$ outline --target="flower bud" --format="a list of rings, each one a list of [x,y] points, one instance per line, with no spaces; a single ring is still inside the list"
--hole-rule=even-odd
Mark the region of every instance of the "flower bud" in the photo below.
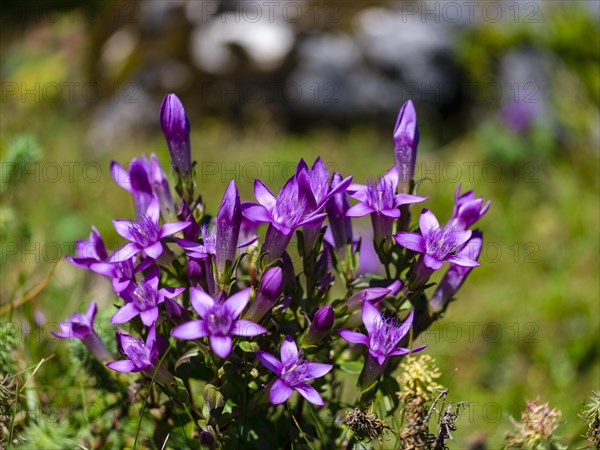
[[[315,345],[325,337],[333,326],[335,317],[333,309],[329,304],[319,309],[315,314],[306,336],[304,340],[304,344]]]
[[[410,181],[414,179],[417,150],[419,139],[419,134],[415,109],[411,100],[408,100],[402,107],[399,112],[393,135],[394,143],[395,164],[399,174],[398,191],[408,193]]]
[[[184,108],[179,98],[174,94],[168,94],[164,99],[161,106],[160,117],[162,130],[167,142],[173,167],[177,171],[186,179],[190,176],[192,167],[190,137],[190,124]]]
[[[347,193],[345,191],[336,193],[327,201],[326,210],[330,227],[334,240],[336,250],[341,255],[345,255],[346,246],[352,242],[352,225],[351,218],[346,216],[346,213],[350,207],[350,205]],[[335,172],[332,177],[330,187],[331,190],[335,189],[343,179],[340,173]]]
[[[283,272],[281,267],[273,267],[266,271],[262,276],[261,283],[256,296],[244,314],[242,319],[258,322],[271,310],[282,293],[283,287]]]
[[[217,217],[216,253],[217,267],[219,272],[223,273],[227,261],[234,262],[242,218],[242,213],[239,193],[234,180],[231,180],[226,191],[220,206]]]

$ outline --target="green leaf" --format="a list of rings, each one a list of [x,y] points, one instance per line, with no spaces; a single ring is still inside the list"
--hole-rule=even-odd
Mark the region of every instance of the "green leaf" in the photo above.
[[[347,361],[340,364],[340,369],[345,372],[351,374],[360,374],[362,370],[363,366],[363,362],[359,361]]]
[[[245,341],[239,343],[239,347],[242,351],[247,352],[253,353],[259,350],[260,349],[259,345],[255,342]]]

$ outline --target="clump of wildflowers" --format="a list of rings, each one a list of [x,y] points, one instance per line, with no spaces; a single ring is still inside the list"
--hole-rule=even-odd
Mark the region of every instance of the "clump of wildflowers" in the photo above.
[[[512,419],[514,430],[507,433],[506,438],[506,447],[515,449],[532,450],[544,449],[547,450],[561,450],[565,448],[558,441],[554,433],[560,424],[561,412],[554,408],[550,408],[549,403],[540,403],[540,398],[533,401],[527,401],[525,409],[522,414],[520,422]]]
[[[115,330],[119,358],[108,351],[93,329],[97,305],[93,302],[85,315],[76,313],[61,325],[57,337],[80,339],[107,368],[120,373],[114,381],[125,385],[115,391],[125,406],[145,395],[158,435],[171,435],[181,443],[191,436],[207,448],[283,448],[318,439],[322,448],[344,448],[350,440],[382,440],[398,402],[391,377],[400,366],[401,399],[414,418],[427,425],[425,405],[434,401],[438,375],[427,356],[416,359],[409,354],[426,349],[416,342],[419,335],[448,308],[477,262],[483,241],[482,233],[471,228],[490,208],[472,192],[456,191],[454,212],[446,224],[441,226],[432,212],[424,208],[417,227],[411,227],[411,206],[429,199],[416,193],[415,166],[419,138],[415,107],[410,101],[401,108],[393,134],[393,165],[383,177],[360,184],[348,176],[329,172],[322,157],[309,166],[303,159],[280,190],[272,191],[260,180],[254,180],[254,202],[243,202],[235,180],[230,180],[222,199],[205,203],[197,196],[190,136],[190,123],[182,102],[173,94],[167,95],[160,109],[160,122],[171,159],[176,197],[156,156],[136,158],[126,167],[115,161],[110,167],[114,181],[131,195],[134,207],[130,218],[112,221],[115,231],[127,241],[114,251],[108,249],[95,227],[87,240],[78,241],[70,263],[107,277],[114,292],[108,312]],[[430,276],[448,262],[448,268],[437,288],[428,291]],[[363,231],[353,223],[355,218],[369,215],[371,228]],[[453,410],[448,410],[445,430],[453,430]],[[346,418],[339,421],[324,420],[326,415]]]

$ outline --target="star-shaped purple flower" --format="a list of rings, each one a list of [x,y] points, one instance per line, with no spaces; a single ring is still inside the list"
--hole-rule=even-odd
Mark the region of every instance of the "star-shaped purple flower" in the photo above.
[[[462,230],[466,229],[475,223],[486,214],[489,209],[491,202],[489,201],[484,205],[484,197],[476,198],[473,190],[460,194],[461,187],[460,184],[457,188],[455,195],[455,204],[451,220],[448,225],[456,230]]]
[[[151,259],[147,258],[142,261],[136,266],[134,264],[135,258],[130,259],[118,262],[99,262],[90,265],[90,270],[96,273],[112,278],[112,282],[113,290],[118,294],[119,294],[129,287],[133,283],[135,283],[135,275],[149,267],[152,263]]]
[[[347,211],[346,215],[350,217],[361,217],[370,214],[373,225],[374,235],[375,242],[379,245],[385,238],[391,238],[393,226],[393,220],[399,218],[401,214],[399,207],[405,204],[411,204],[421,202],[429,197],[418,196],[402,193],[396,194],[399,175],[396,167],[392,167],[386,174],[376,182],[368,182],[367,185],[353,184],[348,188],[349,195],[360,202],[353,206]]]
[[[109,258],[105,245],[96,227],[92,225],[92,230],[89,236],[89,240],[77,240],[75,248],[75,256],[67,256],[67,259],[74,265],[81,268],[89,269],[92,264],[107,261]]]
[[[237,320],[240,314],[246,306],[250,298],[250,289],[244,289],[232,295],[224,301],[216,301],[200,288],[190,288],[190,299],[193,307],[202,319],[194,320],[181,324],[172,330],[171,335],[178,339],[191,340],[209,336],[210,346],[217,356],[225,359],[232,351],[232,336],[255,336],[268,332],[265,328],[258,324],[247,320]]]
[[[122,247],[111,256],[111,261],[122,261],[128,259],[141,252],[153,259],[157,259],[162,254],[164,249],[161,241],[164,237],[172,235],[180,231],[189,226],[189,222],[174,222],[166,223],[161,226],[159,224],[160,211],[157,196],[153,195],[145,214],[140,215],[137,221],[117,220],[113,220],[113,224],[117,232],[123,237],[131,242]]]
[[[119,324],[124,323],[139,315],[144,325],[149,327],[155,323],[159,315],[159,305],[166,300],[170,301],[184,291],[184,288],[164,288],[158,289],[159,279],[159,272],[157,267],[153,266],[148,273],[145,279],[139,284],[133,285],[119,294],[127,302],[111,318],[111,324]],[[176,310],[179,308],[171,306],[171,310]]]
[[[306,383],[306,381],[321,377],[328,373],[334,367],[329,364],[316,363],[302,359],[295,342],[291,336],[287,336],[281,344],[280,353],[281,361],[271,354],[260,350],[256,352],[258,359],[266,368],[275,373],[277,377],[272,386],[270,392],[270,402],[275,405],[280,404],[288,400],[294,390],[298,391],[306,400],[318,406],[323,406],[324,402],[321,396],[313,387]]]
[[[59,322],[60,332],[50,332],[56,337],[63,339],[80,339],[92,354],[98,361],[103,362],[110,360],[112,357],[106,348],[103,342],[94,329],[94,323],[97,310],[96,302],[92,302],[88,308],[85,314],[77,313],[72,314],[65,322]]]
[[[439,270],[445,261],[453,263],[460,266],[469,267],[474,267],[480,264],[470,258],[466,255],[453,252],[471,237],[471,230],[457,230],[448,226],[441,227],[437,219],[433,213],[424,208],[419,220],[420,233],[400,232],[394,236],[397,243],[406,248],[423,254],[424,265],[433,270]]]
[[[297,177],[293,176],[286,183],[279,193],[277,199],[259,179],[255,180],[254,189],[255,196],[260,204],[248,203],[242,203],[243,214],[246,218],[253,221],[263,223],[270,223],[262,249],[267,252],[269,260],[275,260],[281,256],[291,239],[295,230],[300,227],[319,227],[327,216],[321,213],[309,211],[307,199],[299,195],[299,191]]]
[[[369,354],[381,367],[391,356],[403,355],[420,351],[427,346],[422,346],[411,350],[397,346],[400,341],[409,331],[412,326],[413,320],[413,313],[412,311],[403,323],[399,324],[395,318],[391,317],[383,318],[377,307],[366,301],[363,306],[362,315],[363,322],[367,330],[368,336],[363,334],[346,329],[340,329],[339,333],[342,338],[348,342],[365,345],[368,349]]]

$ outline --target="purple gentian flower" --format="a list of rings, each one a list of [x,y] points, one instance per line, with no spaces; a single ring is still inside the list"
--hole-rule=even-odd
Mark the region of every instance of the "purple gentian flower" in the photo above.
[[[131,242],[122,247],[111,256],[111,261],[122,261],[131,258],[139,252],[143,252],[149,257],[153,259],[159,258],[164,249],[163,244],[161,241],[164,237],[172,235],[180,231],[189,226],[189,222],[172,222],[159,225],[159,218],[160,214],[157,196],[153,195],[145,214],[141,215],[135,222],[124,220],[113,220],[113,224],[117,233]]]
[[[254,189],[255,196],[260,204],[248,203],[242,203],[243,214],[252,221],[269,223],[263,246],[263,251],[267,252],[269,261],[273,261],[282,255],[290,241],[295,230],[300,227],[319,227],[323,222],[326,216],[320,213],[308,212],[307,205],[307,200],[299,195],[298,181],[295,176],[288,180],[276,198],[260,180],[255,180]]]
[[[304,344],[311,345],[315,345],[322,341],[327,335],[333,326],[335,318],[334,311],[331,305],[327,305],[320,308],[314,315],[308,331],[303,341]]]
[[[242,213],[239,193],[234,180],[231,180],[225,193],[218,212],[217,217],[216,252],[216,256],[217,268],[221,274],[224,270],[228,261],[231,265],[235,258],[236,251],[242,219]]]
[[[112,282],[113,290],[118,294],[122,292],[135,282],[135,274],[146,269],[152,264],[152,260],[148,258],[144,259],[138,266],[134,266],[134,262],[135,258],[131,258],[123,261],[117,262],[94,263],[90,265],[90,270],[96,273],[112,278]]]
[[[456,230],[448,226],[440,227],[439,222],[431,211],[424,208],[419,220],[420,233],[400,232],[394,236],[397,243],[406,248],[422,254],[413,269],[411,288],[419,287],[425,283],[433,271],[440,269],[445,261],[464,267],[474,267],[480,264],[471,259],[467,255],[455,253],[456,249],[462,246],[471,236],[471,230]]]
[[[282,268],[277,266],[268,269],[261,277],[260,284],[257,294],[243,315],[243,318],[254,322],[258,322],[272,309],[282,293],[283,289],[283,272]]]
[[[270,402],[275,405],[280,404],[288,400],[294,390],[298,391],[306,400],[318,406],[324,406],[323,399],[315,389],[306,383],[306,381],[324,376],[334,367],[328,364],[315,363],[301,358],[296,344],[291,336],[287,336],[282,343],[280,351],[281,360],[266,352],[259,350],[256,354],[260,362],[268,369],[276,374],[277,378],[274,382],[270,390]]]
[[[157,266],[153,266],[148,273],[145,279],[139,284],[131,286],[119,294],[127,302],[111,318],[111,324],[119,324],[124,323],[139,315],[144,325],[149,327],[157,321],[159,314],[159,305],[166,300],[169,301],[181,294],[186,289],[182,288],[164,288],[158,289],[159,281],[159,271]],[[177,310],[170,305],[171,309]]]
[[[192,305],[202,320],[193,320],[180,325],[173,329],[171,333],[175,338],[189,340],[205,337],[209,337],[210,346],[217,356],[224,359],[232,352],[232,335],[249,337],[260,335],[268,331],[260,325],[250,321],[237,319],[240,314],[247,304],[250,297],[250,288],[242,290],[223,301],[216,301],[200,288],[190,288],[190,297]]]
[[[368,302],[363,302],[362,317],[368,336],[363,334],[346,329],[339,329],[339,335],[348,342],[365,345],[368,349],[368,354],[361,378],[361,384],[364,388],[369,386],[381,375],[390,357],[418,352],[427,346],[418,347],[411,350],[397,346],[401,339],[409,332],[413,322],[413,310],[401,325],[394,317],[383,317],[376,306]]]
[[[75,338],[81,340],[91,353],[99,362],[103,363],[112,359],[112,355],[108,351],[103,342],[94,329],[94,323],[97,310],[96,302],[94,301],[89,306],[85,315],[78,313],[73,314],[64,322],[59,322],[60,332],[50,332],[55,336],[61,339],[70,339]]]
[[[173,93],[166,95],[162,103],[160,111],[160,120],[163,133],[166,139],[173,167],[186,179],[190,176],[192,168],[190,137],[190,124],[183,105],[179,98]]]
[[[351,207],[346,214],[350,217],[361,217],[370,214],[373,226],[375,243],[378,248],[384,240],[391,238],[393,227],[393,221],[401,216],[399,205],[417,203],[425,200],[429,197],[416,196],[402,193],[396,195],[396,190],[398,183],[398,171],[396,167],[393,167],[376,183],[371,182],[366,185],[352,184],[348,190],[351,196],[359,200],[359,203]]]
[[[450,264],[450,266],[435,290],[429,302],[430,310],[435,313],[443,311],[448,302],[452,299],[461,287],[472,269],[472,267],[466,267],[455,264]],[[457,252],[458,255],[464,256],[472,260],[476,261],[480,254],[483,242],[483,236],[480,231],[474,230],[470,239]]]
[[[393,135],[394,143],[395,166],[398,172],[399,178],[399,190],[402,192],[408,192],[410,181],[414,179],[417,150],[419,139],[419,134],[415,109],[411,100],[408,100],[401,108],[399,112]]]
[[[92,230],[89,236],[89,240],[77,240],[75,248],[75,256],[67,256],[67,259],[74,265],[81,268],[89,269],[92,264],[107,261],[109,257],[104,243],[96,227],[92,226]]]
[[[119,349],[128,359],[111,362],[105,365],[114,371],[126,373],[144,372],[148,376],[152,377],[160,360],[160,355],[165,351],[167,343],[165,338],[161,336],[157,339],[155,325],[152,325],[149,329],[145,342],[137,339],[130,335],[124,332],[117,332],[116,336]],[[173,377],[165,366],[161,366],[156,373],[156,380],[162,384],[168,385],[173,381]]]
[[[460,192],[461,187],[460,184],[457,188],[455,195],[455,204],[451,220],[447,225],[457,230],[464,230],[466,229],[475,223],[486,214],[489,209],[491,202],[489,201],[484,205],[484,197],[476,198],[474,191],[468,191],[461,195]]]

